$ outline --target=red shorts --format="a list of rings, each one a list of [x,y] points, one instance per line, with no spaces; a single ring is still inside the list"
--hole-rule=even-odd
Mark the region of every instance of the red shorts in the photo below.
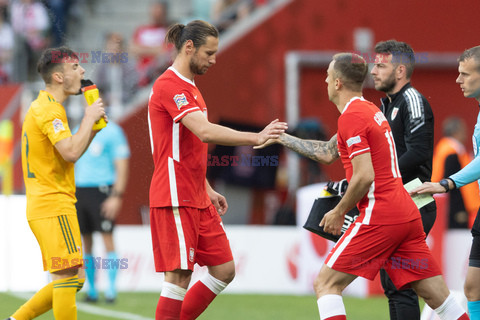
[[[359,223],[352,225],[339,240],[326,259],[325,264],[335,270],[359,276],[373,280],[380,268],[384,268],[397,288],[402,289],[408,287],[410,282],[441,275],[441,271],[437,263],[434,259],[426,243],[421,218],[406,223],[391,225],[366,225]]]
[[[233,260],[231,249],[221,219],[213,205],[203,209],[188,207],[174,207],[150,208],[150,218],[153,248],[155,267],[157,272],[173,271],[177,269],[188,270],[193,270],[195,262],[201,266],[216,266]]]

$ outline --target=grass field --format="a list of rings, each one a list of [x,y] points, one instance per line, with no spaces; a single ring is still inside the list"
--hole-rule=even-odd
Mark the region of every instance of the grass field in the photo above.
[[[215,300],[199,319],[204,320],[264,320],[319,319],[315,297],[311,296],[263,295],[250,295],[222,294]],[[115,320],[119,319],[138,320],[153,320],[159,293],[120,293],[118,299],[115,304],[107,304],[101,301],[95,304],[89,304],[78,301],[78,320]],[[389,319],[387,302],[385,297],[379,297],[364,299],[345,297],[344,301],[346,306],[347,315],[349,320],[363,320],[368,319],[385,320]],[[28,298],[27,294],[0,293],[0,320],[6,318]],[[52,320],[54,314],[50,311],[36,319],[43,320]],[[77,299],[82,300],[84,294],[79,294]]]

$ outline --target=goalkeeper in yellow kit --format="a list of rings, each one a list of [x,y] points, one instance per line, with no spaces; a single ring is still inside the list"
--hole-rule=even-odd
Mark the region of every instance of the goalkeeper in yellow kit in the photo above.
[[[24,120],[22,132],[22,163],[27,199],[27,220],[41,248],[44,269],[51,273],[52,282],[45,286],[15,312],[10,318],[17,320],[33,319],[52,308],[56,319],[77,320],[76,303],[76,293],[83,286],[84,276],[81,239],[75,207],[74,162],[78,160],[87,148],[96,133],[91,127],[101,118],[106,116],[101,99],[85,109],[85,113],[78,132],[72,136],[68,123],[65,108],[61,105],[70,95],[78,94],[85,70],[80,66],[77,55],[67,47],[45,49],[36,67],[45,82],[45,90],[41,90],[36,100],[32,102]]]

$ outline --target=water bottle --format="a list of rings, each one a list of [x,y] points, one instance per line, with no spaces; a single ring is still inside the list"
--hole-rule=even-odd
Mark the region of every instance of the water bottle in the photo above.
[[[89,106],[93,104],[99,97],[99,91],[97,87],[92,81],[88,80],[81,80],[82,84],[82,86],[81,91],[82,91]],[[104,118],[102,117],[93,125],[92,130],[99,130],[105,127],[106,127],[107,124]]]

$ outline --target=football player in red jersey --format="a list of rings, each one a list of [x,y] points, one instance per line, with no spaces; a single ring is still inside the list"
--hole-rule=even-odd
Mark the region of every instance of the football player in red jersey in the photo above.
[[[213,190],[206,179],[207,157],[207,144],[211,143],[234,146],[243,145],[260,145],[271,138],[276,138],[288,128],[286,124],[275,119],[259,133],[237,131],[208,121],[206,104],[194,81],[194,76],[206,73],[208,69],[216,63],[216,55],[218,48],[218,30],[212,25],[203,21],[195,20],[186,25],[176,24],[170,27],[165,40],[175,46],[177,54],[172,66],[159,77],[153,86],[148,107],[150,134],[153,157],[155,167],[150,187],[150,213],[153,247],[156,271],[165,273],[165,279],[156,311],[156,319],[195,319],[205,310],[210,303],[233,279],[235,272],[234,262],[227,237],[223,228],[220,216],[225,214],[228,208],[225,197]],[[195,263],[208,267],[208,273],[187,291]]]

